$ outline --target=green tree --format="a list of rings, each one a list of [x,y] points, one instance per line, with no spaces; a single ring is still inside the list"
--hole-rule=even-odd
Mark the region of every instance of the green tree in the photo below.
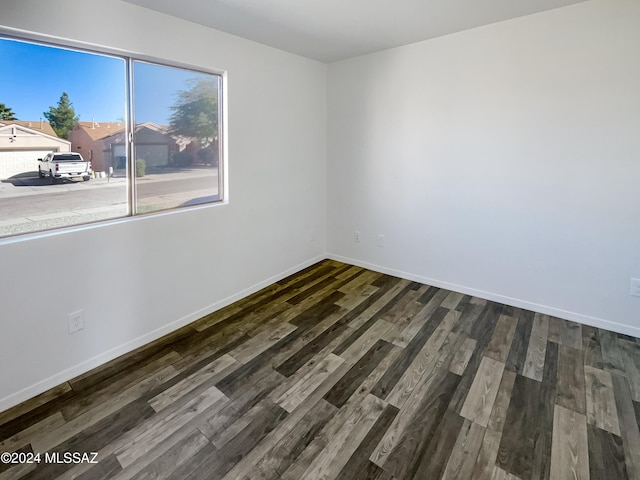
[[[200,78],[189,80],[190,88],[179,92],[176,102],[171,108],[173,112],[170,119],[170,134],[196,139],[200,144],[201,148],[206,148],[217,142],[218,130],[218,96],[217,79]]]
[[[68,139],[68,134],[72,129],[79,118],[75,113],[75,111],[67,93],[63,92],[58,102],[57,107],[50,107],[48,112],[43,112],[45,117],[51,125],[56,134],[61,138]]]
[[[11,107],[7,107],[4,103],[0,103],[0,120],[17,120],[17,119],[14,112],[12,111]]]

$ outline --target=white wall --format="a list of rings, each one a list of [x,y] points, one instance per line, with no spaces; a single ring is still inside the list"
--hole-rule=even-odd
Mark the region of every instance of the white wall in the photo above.
[[[640,336],[640,298],[629,296],[630,277],[640,277],[640,4],[636,0],[596,0],[336,63],[328,67],[328,249],[330,256],[425,282],[586,323]],[[385,234],[385,247],[377,247],[377,234]],[[361,230],[361,243],[354,242],[354,230]]]
[[[14,0],[3,2],[0,25],[120,49],[228,72],[228,118],[229,204],[103,225],[36,238],[0,241],[0,411],[114,357],[158,337],[268,283],[324,257],[326,232],[326,65],[114,0],[97,2]],[[67,313],[83,308],[86,315],[86,329],[74,335],[67,334]],[[68,259],[67,252],[73,252],[83,260]],[[310,230],[316,230],[316,241],[311,241]]]

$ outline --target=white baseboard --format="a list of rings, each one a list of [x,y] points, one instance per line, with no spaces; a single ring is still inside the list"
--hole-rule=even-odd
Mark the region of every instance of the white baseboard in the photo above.
[[[472,288],[398,270],[388,268],[378,265],[339,255],[328,253],[326,258],[358,266],[382,273],[461,293],[512,306],[576,322],[590,326],[604,329],[640,338],[640,328],[607,320],[532,302]]]
[[[120,356],[154,341],[180,328],[189,324],[210,313],[222,308],[286,277],[325,259],[326,255],[320,255],[297,265],[226,298],[213,303],[162,327],[103,353],[79,364],[71,368],[58,373],[10,395],[0,399],[0,412],[4,411],[25,401],[43,393],[52,388],[83,374]]]

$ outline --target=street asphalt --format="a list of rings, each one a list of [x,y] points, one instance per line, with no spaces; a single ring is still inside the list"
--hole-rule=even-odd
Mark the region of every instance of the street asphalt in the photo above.
[[[8,179],[0,180],[0,238],[18,234],[46,230],[54,228],[87,223],[126,216],[128,212],[127,197],[127,179],[122,175],[109,178],[95,178],[85,182],[81,180],[64,180],[52,185],[49,178],[40,179],[35,171]],[[147,175],[137,178],[138,198],[138,211],[142,213],[201,203],[215,199],[217,191],[217,170],[210,168],[193,168]],[[169,187],[166,182],[172,182]]]

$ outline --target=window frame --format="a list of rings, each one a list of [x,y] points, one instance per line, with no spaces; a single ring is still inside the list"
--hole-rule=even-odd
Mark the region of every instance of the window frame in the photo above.
[[[150,217],[169,215],[201,209],[218,207],[229,203],[228,197],[227,118],[227,71],[219,69],[186,63],[165,58],[102,45],[7,27],[0,25],[0,39],[11,40],[84,53],[118,58],[124,61],[125,97],[125,138],[127,158],[127,214],[115,217],[7,235],[0,237],[0,245],[29,239],[61,234],[109,225],[140,220]],[[218,77],[218,149],[219,153],[218,170],[218,200],[209,201],[192,205],[178,206],[146,212],[137,212],[136,199],[135,150],[135,139],[134,76],[133,64],[137,61],[164,67],[175,68],[200,74],[214,75]]]

